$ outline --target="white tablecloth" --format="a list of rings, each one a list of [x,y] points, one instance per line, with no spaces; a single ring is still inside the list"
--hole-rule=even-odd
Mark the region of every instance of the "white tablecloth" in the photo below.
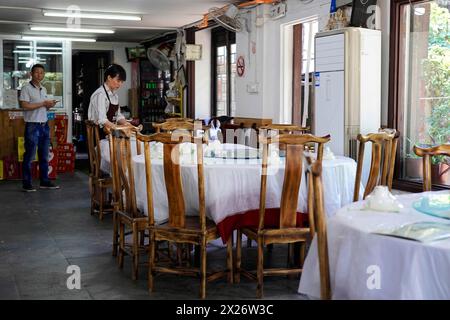
[[[212,158],[204,157],[204,164],[206,199],[206,207],[208,216],[216,223],[231,215],[259,208],[261,165],[261,159],[232,159]],[[353,159],[345,157],[338,157],[332,160],[323,160],[323,180],[325,200],[325,211],[328,216],[332,216],[338,209],[352,201],[356,169],[356,163]],[[155,217],[156,222],[165,222],[168,218],[168,209],[162,163],[162,159],[154,158],[152,162],[153,185]],[[188,214],[196,214],[198,210],[197,170],[195,165],[184,163],[182,167],[182,178],[186,209]],[[136,146],[134,140],[131,144],[134,164],[137,206],[147,214],[147,202],[144,159],[143,155],[136,155]],[[284,158],[280,158],[279,170],[268,176],[267,189],[267,208],[279,207],[284,173]],[[109,158],[109,145],[107,140],[102,140],[100,145],[102,158],[101,169],[106,172],[110,172]],[[298,212],[307,212],[307,191],[304,177],[303,177],[299,199]],[[229,150],[250,148],[242,145],[223,144],[222,149]],[[363,194],[363,186],[360,193]]]
[[[257,159],[251,160],[245,160],[205,158],[204,165],[207,215],[217,224],[230,215],[254,209],[259,208],[261,166],[261,160]],[[352,201],[354,183],[356,167],[354,160],[344,157],[333,160],[323,160],[324,176],[325,212],[330,216],[334,214],[338,208]],[[155,216],[155,220],[160,221],[167,220],[168,216],[167,198],[163,176],[162,159],[152,159]],[[183,188],[185,195],[186,207],[188,214],[196,214],[198,209],[197,174],[195,165],[182,165],[182,174]],[[267,185],[267,208],[279,207],[284,173],[284,164],[280,163],[280,170],[268,176]],[[135,168],[135,182],[138,208],[143,208],[147,214],[146,201],[145,167],[143,155],[133,157]],[[307,192],[305,179],[302,179],[298,208],[298,212],[307,212]]]
[[[335,216],[328,220],[328,242],[332,293],[333,299],[450,299],[450,239],[426,243],[374,234],[373,232],[382,228],[400,226],[406,223],[425,221],[436,221],[449,224],[450,220],[433,217],[419,212],[412,208],[412,203],[428,193],[398,195],[399,200],[404,206],[400,213],[394,213],[360,210],[362,202],[354,203],[339,210]],[[299,292],[314,297],[320,297],[320,286],[316,239],[314,239],[305,262],[304,268],[299,287]],[[432,194],[444,193],[449,194],[448,190]],[[380,282],[374,282],[377,278]]]

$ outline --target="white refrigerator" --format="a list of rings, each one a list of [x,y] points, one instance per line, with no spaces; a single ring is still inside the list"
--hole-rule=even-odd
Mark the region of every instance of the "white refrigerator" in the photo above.
[[[328,145],[335,155],[348,156],[357,159],[357,149],[356,136],[360,133],[365,134],[377,131],[380,127],[381,111],[381,32],[377,30],[372,30],[361,28],[346,28],[338,30],[318,33],[315,37],[315,106],[313,110],[312,130],[315,135],[321,136],[331,134],[331,140]]]

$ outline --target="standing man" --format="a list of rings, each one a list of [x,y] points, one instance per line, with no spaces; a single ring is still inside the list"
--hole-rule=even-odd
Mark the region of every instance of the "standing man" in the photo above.
[[[37,147],[38,151],[39,165],[40,175],[40,188],[45,189],[59,189],[59,187],[51,182],[48,177],[48,163],[50,140],[49,127],[47,121],[47,110],[55,106],[57,100],[47,100],[47,93],[45,87],[41,87],[41,82],[44,78],[45,72],[44,66],[40,64],[35,64],[31,70],[31,81],[22,87],[20,97],[20,106],[24,109],[25,131],[24,137],[25,151],[23,161],[23,191],[30,192],[36,191],[32,184],[31,169],[31,163],[34,159]]]

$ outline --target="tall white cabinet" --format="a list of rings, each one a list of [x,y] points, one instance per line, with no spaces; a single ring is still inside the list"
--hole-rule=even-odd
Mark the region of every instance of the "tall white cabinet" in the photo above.
[[[356,136],[360,133],[364,134],[377,131],[380,126],[381,112],[381,31],[361,28],[345,28],[339,30],[317,33],[315,37],[315,105],[313,116],[313,131],[315,135],[322,136],[328,134],[332,135],[329,146],[335,155],[342,155],[356,158],[357,152]]]

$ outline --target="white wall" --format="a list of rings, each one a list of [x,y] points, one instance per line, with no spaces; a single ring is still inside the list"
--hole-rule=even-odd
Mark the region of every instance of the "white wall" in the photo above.
[[[331,0],[316,0],[308,4],[304,4],[297,0],[287,0],[287,15],[281,19],[271,20],[267,15],[268,5],[262,5],[252,9],[247,15],[250,20],[251,29],[249,33],[245,31],[236,34],[237,54],[245,56],[246,68],[244,76],[236,79],[236,87],[237,105],[236,116],[272,118],[274,123],[278,123],[284,120],[279,108],[283,102],[281,94],[282,70],[282,53],[281,47],[283,43],[282,32],[285,26],[316,16],[319,20],[319,30],[323,30],[327,22]],[[382,43],[382,105],[381,124],[387,124],[389,65],[389,20],[390,6],[389,1],[379,1],[381,15]],[[259,89],[258,93],[249,93],[246,87],[250,84],[258,84]],[[255,46],[256,52],[252,53],[252,41]]]
[[[326,23],[330,6],[330,0],[317,0],[305,5],[297,0],[287,0],[287,16],[277,20],[270,19],[267,15],[268,5],[260,6],[252,10],[248,15],[251,19],[251,29],[249,33],[245,32],[238,33],[236,38],[238,55],[244,55],[246,62],[246,72],[242,78],[237,78],[237,107],[236,116],[272,118],[275,123],[279,123],[281,118],[280,113],[281,96],[280,92],[281,74],[281,47],[282,43],[281,34],[282,27],[287,24],[314,16],[319,16],[319,28],[323,28]],[[258,93],[248,93],[247,84],[258,84]],[[253,45],[256,50],[254,54],[252,49]]]
[[[202,44],[202,59],[195,62],[195,118],[205,119],[211,117],[211,43],[211,29],[204,29],[206,30],[199,31],[195,33],[195,44]]]
[[[138,43],[127,43],[105,42],[88,43],[76,42],[72,42],[72,50],[108,50],[113,52],[112,62],[121,65],[125,70],[127,75],[127,79],[123,85],[119,90],[119,104],[122,106],[128,105],[128,91],[131,87],[131,63],[127,62],[127,60],[125,48],[138,46]]]

